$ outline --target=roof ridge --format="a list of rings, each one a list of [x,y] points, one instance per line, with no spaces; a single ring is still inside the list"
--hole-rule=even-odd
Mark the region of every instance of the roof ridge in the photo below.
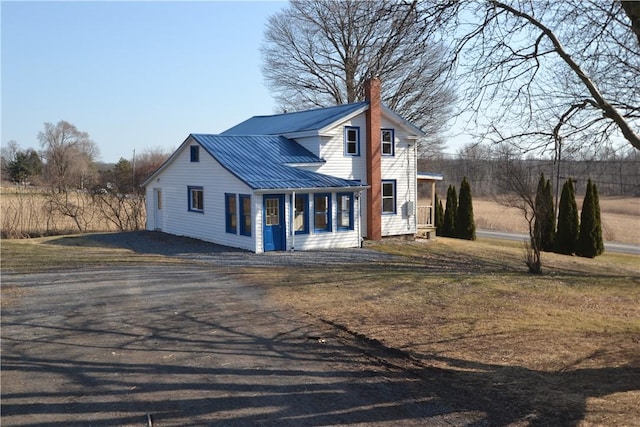
[[[339,104],[327,107],[322,107],[307,109],[288,112],[273,114],[259,115],[255,115],[250,118],[258,118],[275,117],[287,115],[299,114],[331,109],[344,108],[357,105],[364,105],[368,103],[368,101],[359,101],[357,102],[347,103],[343,104]]]

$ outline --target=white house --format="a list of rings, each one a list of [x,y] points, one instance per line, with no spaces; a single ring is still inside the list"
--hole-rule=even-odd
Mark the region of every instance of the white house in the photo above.
[[[378,240],[386,236],[415,235],[417,231],[417,140],[423,132],[380,103],[380,81],[374,78],[366,83],[366,101],[326,108],[277,115],[253,117],[218,135],[191,134],[160,168],[145,181],[147,201],[147,229],[196,238],[253,252],[358,247],[363,239]]]

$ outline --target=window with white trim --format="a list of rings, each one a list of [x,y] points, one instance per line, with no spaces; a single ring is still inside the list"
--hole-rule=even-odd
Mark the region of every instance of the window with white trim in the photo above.
[[[359,145],[360,128],[351,126],[345,126],[344,131],[344,152],[345,156],[360,156]]]
[[[314,232],[331,232],[331,193],[318,193],[314,195]]]
[[[382,182],[382,214],[396,214],[396,180],[386,180]]]
[[[381,129],[381,145],[382,155],[387,156],[394,156],[394,129]]]
[[[337,193],[337,229],[342,231],[347,230],[354,230],[354,218],[353,213],[354,200],[353,193]]]
[[[204,212],[203,187],[199,186],[188,186],[188,210],[190,211],[202,213]]]
[[[308,208],[309,204],[309,198],[308,194],[295,194],[295,204],[294,227],[294,232],[297,234],[309,234],[309,212]]]

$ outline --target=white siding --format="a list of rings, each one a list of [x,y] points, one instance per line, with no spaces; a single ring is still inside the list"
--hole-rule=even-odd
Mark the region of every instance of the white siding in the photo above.
[[[415,211],[417,197],[416,196],[417,183],[416,174],[416,153],[414,141],[409,142],[408,136],[404,130],[393,123],[383,118],[380,125],[386,129],[394,129],[395,142],[394,143],[394,156],[382,156],[381,165],[381,180],[396,180],[396,214],[382,214],[382,236],[390,236],[408,234],[415,234],[417,229]],[[408,216],[405,206],[408,202],[413,207]]]
[[[338,248],[351,248],[360,246],[360,240],[358,232],[359,220],[357,213],[359,208],[358,199],[354,199],[354,230],[338,230],[337,223],[337,193],[330,194],[332,198],[331,211],[331,232],[314,232],[314,216],[313,193],[304,193],[309,195],[309,233],[292,235],[291,220],[293,216],[290,193],[286,195],[286,203],[287,241],[287,247],[289,250],[292,246],[297,250],[308,250]],[[358,193],[354,193],[355,198]]]
[[[323,137],[320,147],[319,156],[327,162],[317,170],[318,172],[346,179],[358,180],[363,184],[367,185],[366,166],[366,119],[365,112],[355,117],[338,125],[325,134],[328,137]],[[360,131],[359,136],[359,156],[344,156],[344,130],[346,126],[352,126],[359,127]],[[359,234],[366,237],[366,191],[363,191],[360,202],[362,214],[361,220],[359,225],[361,229]]]
[[[162,225],[153,224],[153,219],[147,221],[147,229],[159,229],[170,234],[191,237],[228,246],[254,251],[256,250],[256,221],[252,225],[252,237],[227,233],[225,223],[225,193],[252,195],[254,221],[258,215],[256,208],[256,196],[252,194],[252,190],[222,167],[204,149],[200,147],[200,162],[191,162],[189,144],[185,144],[171,165],[165,168],[147,187],[147,210],[153,217],[153,188],[161,188],[163,201]],[[188,186],[198,186],[203,188],[204,213],[188,211]]]
[[[327,162],[317,170],[317,172],[346,179],[360,180],[362,183],[366,183],[366,122],[364,113],[344,122],[335,127],[328,133],[328,137],[323,137],[320,145],[319,156]],[[344,130],[345,126],[353,126],[360,127],[359,156],[345,156],[344,151]]]
[[[381,165],[381,180],[396,180],[396,198],[397,210],[395,215],[388,214],[382,215],[382,236],[388,236],[410,234],[416,234],[416,217],[415,212],[416,198],[416,156],[415,145],[413,141],[409,142],[408,134],[394,122],[388,120],[383,117],[381,121],[381,127],[387,129],[394,129],[395,140],[394,147],[394,156],[382,156]],[[340,124],[327,133],[331,136],[323,139],[320,147],[319,156],[327,162],[317,170],[318,172],[343,178],[359,180],[364,184],[368,184],[366,174],[366,117],[363,113],[350,120]],[[360,156],[344,156],[344,126],[355,126],[360,128]],[[362,201],[362,234],[366,237],[366,195],[363,191]],[[414,210],[409,216],[403,214],[403,208],[406,202],[413,202]]]
[[[320,142],[319,144],[320,136],[314,136],[312,137],[308,137],[296,138],[295,141],[297,142],[309,151],[315,155],[321,158],[320,149]]]

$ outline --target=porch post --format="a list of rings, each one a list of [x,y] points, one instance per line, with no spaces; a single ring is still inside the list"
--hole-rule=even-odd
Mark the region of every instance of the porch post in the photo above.
[[[436,195],[435,191],[435,187],[436,183],[435,180],[431,180],[431,205],[432,207],[430,211],[430,225],[434,227],[435,227],[435,211],[437,208],[435,205],[435,195]]]
[[[292,193],[292,204],[291,208],[292,216],[290,223],[291,231],[291,252],[295,252],[295,231],[296,209],[296,194],[294,190]]]

